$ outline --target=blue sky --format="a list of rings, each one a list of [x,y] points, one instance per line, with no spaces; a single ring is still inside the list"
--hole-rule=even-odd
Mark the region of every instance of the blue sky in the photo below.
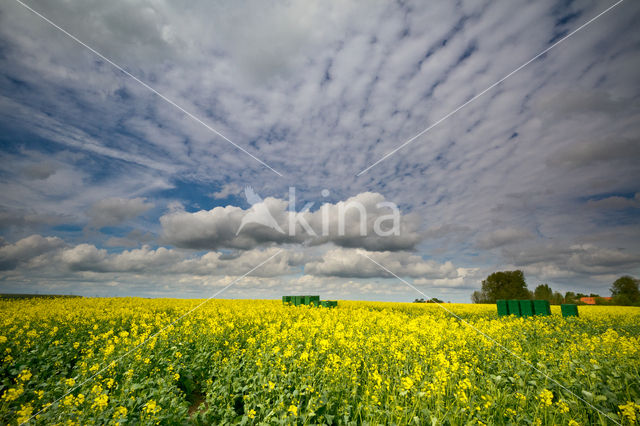
[[[462,109],[364,173],[359,173],[615,3],[598,1],[348,2],[293,1],[191,2],[185,7],[166,2],[26,1],[28,5],[265,163],[267,167],[84,47],[17,2],[11,0],[0,5],[0,292],[70,293],[93,296],[207,297],[237,279],[223,297],[276,297],[291,293],[313,293],[328,298],[408,301],[422,296],[367,259],[367,255],[431,296],[464,303],[491,271],[522,268],[530,288],[547,281],[555,290],[606,293],[618,275],[640,273],[640,105],[639,4],[626,0]],[[307,219],[318,226],[321,205],[357,200],[378,215],[377,202],[393,202],[401,208],[402,234],[393,238],[356,236],[358,223],[348,223],[347,237],[291,238],[254,225],[235,236],[242,217],[254,208],[244,197],[244,187],[251,186],[277,221],[285,225],[289,188],[295,187],[297,208],[314,201]],[[277,253],[274,258],[242,279],[244,273]]]

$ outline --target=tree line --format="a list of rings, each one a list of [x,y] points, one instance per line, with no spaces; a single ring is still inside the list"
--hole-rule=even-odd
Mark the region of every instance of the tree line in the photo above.
[[[493,303],[501,299],[525,299],[548,300],[551,304],[574,303],[580,303],[582,297],[594,297],[596,304],[627,305],[640,306],[640,280],[627,275],[619,278],[611,285],[611,300],[605,299],[596,294],[585,294],[568,291],[563,295],[559,292],[554,290],[547,284],[540,284],[532,291],[528,290],[523,271],[519,270],[513,271],[501,271],[492,273],[483,281],[481,290],[474,292],[471,297],[472,303]]]

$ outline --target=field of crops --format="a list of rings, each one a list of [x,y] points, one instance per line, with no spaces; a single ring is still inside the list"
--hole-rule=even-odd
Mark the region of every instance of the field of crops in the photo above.
[[[0,424],[17,424],[28,420],[52,402],[57,401],[30,421],[39,424],[111,424],[126,423],[161,424],[278,423],[467,424],[630,424],[640,418],[640,308],[602,307],[581,307],[580,318],[563,319],[555,306],[551,317],[498,319],[493,305],[445,305],[464,320],[535,366],[538,372],[435,305],[343,302],[335,309],[283,306],[279,301],[246,301],[212,300],[143,344],[147,339],[201,302],[196,300],[136,299],[26,299],[0,301]]]

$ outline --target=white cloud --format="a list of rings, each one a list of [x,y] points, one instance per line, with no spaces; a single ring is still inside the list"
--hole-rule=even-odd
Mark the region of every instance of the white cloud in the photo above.
[[[211,196],[215,199],[222,199],[226,198],[231,195],[237,195],[240,193],[241,189],[240,185],[233,183],[224,184],[220,190],[212,193]]]
[[[97,202],[93,205],[88,213],[90,220],[88,225],[97,229],[107,226],[111,226],[118,225],[126,221],[134,218],[154,207],[154,203],[149,203],[143,198],[123,199],[125,198],[109,198]]]
[[[456,278],[459,272],[451,262],[439,263],[432,260],[424,260],[419,256],[404,252],[374,252],[340,248],[330,250],[323,255],[321,260],[307,262],[305,266],[305,273],[310,275],[355,278],[392,277],[392,275],[366,257],[366,255],[400,277],[425,278],[437,279],[442,278]]]
[[[234,206],[216,207],[212,210],[190,213],[182,211],[176,211],[165,215],[160,218],[163,230],[162,240],[177,247],[199,249],[213,249],[224,248],[249,249],[260,245],[305,243],[312,245],[318,245],[330,242],[342,247],[359,247],[371,250],[405,250],[414,248],[421,240],[419,218],[415,215],[399,215],[398,235],[387,235],[393,222],[390,216],[393,210],[385,205],[386,200],[379,194],[366,192],[334,204],[326,203],[314,212],[307,211],[296,213],[300,218],[292,222],[287,201],[270,197],[246,210]],[[264,208],[269,212],[282,231],[260,224],[252,223],[241,228],[243,218],[251,211],[257,211]],[[361,206],[363,210],[358,210],[357,206]]]

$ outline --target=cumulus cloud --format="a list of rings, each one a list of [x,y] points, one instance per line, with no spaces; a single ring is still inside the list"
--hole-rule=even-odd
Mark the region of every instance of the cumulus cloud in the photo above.
[[[39,235],[33,235],[11,244],[6,244],[0,247],[0,269],[5,270],[19,269],[24,270],[45,270],[57,275],[69,272],[79,273],[83,272],[103,274],[114,273],[158,275],[204,276],[208,275],[223,276],[239,276],[245,274],[258,265],[273,256],[272,260],[250,274],[251,276],[274,277],[293,273],[305,261],[305,255],[300,252],[283,250],[280,254],[277,248],[249,250],[235,253],[210,252],[203,254],[189,254],[183,251],[161,247],[154,249],[146,245],[140,248],[111,253],[92,244],[83,243],[73,246],[56,237],[43,237]]]
[[[240,185],[233,183],[227,183],[222,186],[222,188],[218,191],[211,193],[211,196],[215,199],[222,199],[226,198],[231,195],[236,195],[240,193],[241,189]]]
[[[154,203],[149,203],[143,198],[135,198],[131,199],[119,198],[111,198],[97,201],[91,208],[88,213],[89,219],[89,226],[97,229],[107,226],[111,226],[118,225],[126,221],[134,218],[154,207]]]
[[[43,254],[62,247],[66,244],[60,238],[54,237],[43,237],[39,235],[31,235],[12,244],[6,244],[0,247],[0,270],[7,270],[16,268],[20,263],[25,263],[34,258]]]
[[[413,284],[420,286],[425,286],[433,288],[450,289],[470,289],[477,288],[482,279],[486,276],[486,273],[479,268],[464,268],[460,267],[456,269],[456,275],[452,277],[434,278],[420,278],[414,279]]]
[[[396,207],[389,204],[381,194],[365,192],[334,204],[326,203],[314,211],[290,212],[288,201],[269,197],[246,210],[235,206],[216,207],[208,211],[203,210],[192,213],[181,211],[172,212],[161,217],[160,221],[163,231],[162,240],[180,248],[205,249],[231,248],[238,249],[250,249],[260,245],[277,244],[299,244],[316,245],[331,243],[342,247],[363,248],[369,250],[405,250],[412,249],[421,241],[419,217],[409,214],[402,215]],[[279,228],[265,226],[265,222],[260,220],[261,215],[271,216]],[[250,214],[260,216],[243,224],[243,220]],[[395,223],[397,230],[392,229]]]
[[[404,252],[373,252],[338,248],[326,252],[319,261],[311,261],[305,264],[305,273],[310,275],[355,278],[392,277],[394,276],[366,257],[366,255],[395,274],[402,277],[423,278],[456,278],[458,271],[451,262],[439,263],[432,260],[425,260],[419,256]]]

